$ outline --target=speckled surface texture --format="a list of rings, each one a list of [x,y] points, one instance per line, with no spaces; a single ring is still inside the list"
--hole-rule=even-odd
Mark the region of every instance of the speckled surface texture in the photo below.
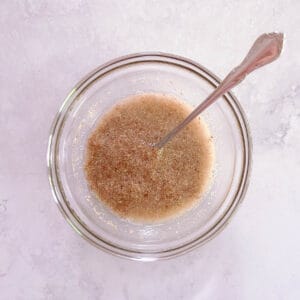
[[[7,299],[229,299],[300,299],[300,202],[299,196],[300,160],[300,17],[300,2],[296,0],[200,1],[47,1],[29,0],[19,1],[1,0],[0,8],[0,222],[0,299]],[[285,51],[280,60],[250,76],[242,85],[234,90],[246,111],[253,134],[254,160],[251,182],[246,198],[230,224],[218,237],[204,246],[184,256],[166,261],[150,263],[131,262],[105,254],[88,244],[67,225],[53,201],[46,174],[46,150],[50,124],[63,99],[75,83],[90,70],[112,58],[133,52],[156,50],[179,54],[196,60],[222,77],[233,66],[239,62],[258,34],[279,29],[286,33]]]

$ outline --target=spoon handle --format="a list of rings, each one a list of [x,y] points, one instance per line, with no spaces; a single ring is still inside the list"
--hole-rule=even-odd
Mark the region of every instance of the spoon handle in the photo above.
[[[190,115],[171,131],[159,142],[154,147],[161,148],[169,141],[183,128],[220,97],[237,85],[250,73],[256,69],[270,63],[279,57],[282,49],[283,41],[283,33],[270,33],[268,34],[263,34],[259,36],[240,65],[233,69],[213,92],[197,107],[192,111]]]

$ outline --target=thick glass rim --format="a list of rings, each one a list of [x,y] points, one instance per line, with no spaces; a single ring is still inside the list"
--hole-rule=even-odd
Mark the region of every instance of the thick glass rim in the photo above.
[[[211,239],[222,230],[232,217],[237,208],[244,198],[249,182],[252,160],[252,144],[250,132],[247,120],[244,112],[239,102],[232,92],[229,92],[224,95],[225,100],[234,114],[239,127],[243,144],[243,155],[242,170],[237,191],[232,202],[226,210],[223,215],[209,231],[189,242],[178,247],[159,252],[136,251],[129,249],[122,248],[103,239],[93,233],[80,219],[72,208],[62,189],[57,167],[57,159],[58,145],[62,129],[66,118],[66,114],[72,106],[82,91],[82,87],[88,83],[85,89],[94,81],[99,79],[108,73],[126,66],[138,63],[153,62],[160,62],[185,68],[199,76],[214,88],[220,83],[220,79],[214,74],[201,65],[189,59],[179,56],[171,54],[159,52],[143,52],[128,55],[112,60],[107,63],[102,65],[91,72],[82,79],[71,91],[64,101],[54,119],[51,129],[48,143],[47,160],[48,177],[54,199],[59,209],[66,220],[77,233],[93,245],[104,251],[114,255],[135,260],[150,261],[174,257],[185,253],[205,243]]]

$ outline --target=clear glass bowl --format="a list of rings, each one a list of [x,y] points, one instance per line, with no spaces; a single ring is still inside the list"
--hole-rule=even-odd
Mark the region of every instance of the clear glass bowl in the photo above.
[[[113,213],[91,194],[86,181],[83,168],[86,142],[89,134],[101,116],[120,100],[130,95],[149,92],[169,94],[185,101],[194,106],[198,105],[217,86],[220,81],[215,75],[200,65],[186,58],[162,53],[140,53],[122,57],[112,61],[96,69],[80,81],[68,95],[55,118],[49,139],[48,154],[47,158],[50,183],[56,203],[70,225],[84,238],[97,247],[112,254],[136,260],[148,261],[172,257],[186,252],[208,241],[224,228],[243,198],[248,184],[251,161],[251,141],[245,116],[237,100],[232,93],[228,93],[209,108],[201,115],[208,124],[214,140],[216,159],[213,181],[209,190],[194,208],[175,218],[158,223],[150,224],[135,223],[121,218]]]

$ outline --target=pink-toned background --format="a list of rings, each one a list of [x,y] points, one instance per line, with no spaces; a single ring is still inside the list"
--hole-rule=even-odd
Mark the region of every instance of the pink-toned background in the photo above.
[[[189,299],[300,299],[300,198],[299,194],[300,154],[300,2],[296,0],[198,1],[148,1],[144,0],[112,1],[79,1],[2,0],[0,4],[0,299]],[[143,264],[111,257],[88,244],[67,225],[53,201],[46,175],[46,150],[50,124],[62,101],[74,84],[90,70],[112,58],[133,52],[155,50],[175,53],[194,59],[223,77],[230,68],[239,62],[258,34],[279,29],[286,33],[285,53],[278,61],[248,78],[235,92],[245,108],[253,134],[254,150],[254,163],[251,184],[247,195],[238,213],[222,234],[203,247],[185,256],[167,261]]]

